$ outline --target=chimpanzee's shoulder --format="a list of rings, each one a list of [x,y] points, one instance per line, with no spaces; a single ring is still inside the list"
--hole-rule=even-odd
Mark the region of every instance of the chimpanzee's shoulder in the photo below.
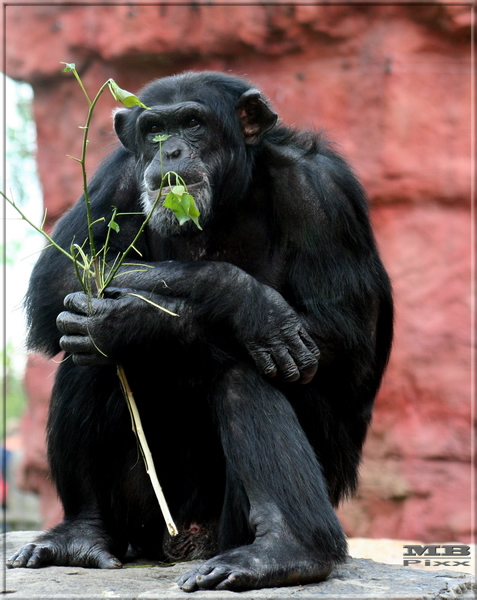
[[[324,130],[312,131],[314,130],[302,130],[284,125],[280,125],[269,132],[266,136],[267,141],[272,144],[279,146],[297,150],[301,152],[306,156],[320,155],[332,157],[339,156],[339,153],[335,143],[330,140],[327,134]]]

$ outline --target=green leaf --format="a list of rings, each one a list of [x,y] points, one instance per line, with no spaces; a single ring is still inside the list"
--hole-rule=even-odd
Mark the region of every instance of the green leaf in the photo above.
[[[195,203],[195,201],[192,195],[187,194],[190,200],[189,213],[190,217],[194,220],[194,218],[198,218],[200,215],[200,213]]]
[[[161,142],[165,141],[172,136],[165,134],[162,135],[158,135],[154,137],[152,141],[155,142]]]
[[[163,206],[172,210],[180,225],[182,225],[189,220],[188,214],[182,205],[181,200],[177,195],[172,192],[169,192],[166,197],[164,201]]]
[[[195,201],[192,195],[188,194],[186,194],[189,200],[188,216],[195,224],[199,230],[202,230],[202,226],[201,228],[199,221],[200,213],[195,203]]]
[[[65,65],[65,69],[64,67],[63,72],[72,72],[76,70],[75,65],[75,63],[71,63],[61,62],[60,64],[61,64]]]
[[[201,231],[202,229],[198,220],[200,213],[196,206],[195,201],[192,195],[188,194],[183,186],[175,186],[167,195],[162,206],[171,209],[181,226],[191,219]],[[177,193],[174,191],[180,189],[182,189],[182,193]]]
[[[126,107],[132,107],[137,105],[143,108],[148,109],[148,107],[141,102],[137,96],[119,87],[113,79],[109,79],[108,84],[109,88],[114,99],[122,103]]]
[[[181,185],[177,185],[172,188],[171,192],[176,195],[180,197],[182,197],[185,193],[186,191],[185,186]]]
[[[112,229],[117,233],[119,233],[120,229],[120,228],[117,222],[113,219],[112,218],[108,224],[108,228]]]

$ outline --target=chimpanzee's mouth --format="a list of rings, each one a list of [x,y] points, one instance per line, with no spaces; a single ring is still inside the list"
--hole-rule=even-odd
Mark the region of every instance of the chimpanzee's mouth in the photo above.
[[[190,176],[186,182],[187,191],[194,199],[195,205],[200,215],[200,230],[190,223],[192,222],[181,225],[173,210],[169,210],[170,206],[170,201],[167,208],[163,206],[168,193],[172,191],[175,186],[173,185],[164,186],[159,190],[155,190],[147,186],[145,181],[140,200],[144,213],[150,216],[149,227],[160,235],[167,237],[181,235],[185,226],[185,231],[192,231],[196,232],[200,231],[208,219],[211,212],[212,202],[211,203],[212,192],[209,180],[205,174],[199,180],[191,181]],[[184,198],[182,197],[178,200],[182,204]],[[182,192],[178,190],[178,196],[182,196]],[[182,185],[178,183],[174,185]],[[172,204],[176,204],[173,200]],[[171,181],[171,184],[176,183]]]
[[[178,183],[171,186],[163,186],[161,190],[155,190],[148,188],[147,190],[149,195],[151,199],[156,199],[160,192],[161,197],[165,196],[172,191],[174,187],[182,185],[183,184]],[[190,184],[186,184],[186,189],[189,194],[194,195],[198,191],[207,183],[203,180],[202,181]]]
[[[189,194],[193,195],[208,184],[208,179],[204,173],[197,172],[185,179],[185,186]],[[155,200],[160,192],[161,197],[165,196],[172,191],[174,187],[184,185],[175,176],[171,174],[170,180],[166,181],[171,185],[165,185],[160,189],[152,189],[146,184],[147,192],[150,200]]]

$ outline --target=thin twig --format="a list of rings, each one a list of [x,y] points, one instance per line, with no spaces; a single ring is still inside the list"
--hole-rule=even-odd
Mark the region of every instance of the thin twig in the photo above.
[[[159,503],[170,535],[174,536],[178,535],[178,531],[170,513],[169,509],[157,476],[151,452],[145,436],[137,406],[128,383],[124,369],[121,365],[117,364],[117,371],[122,386],[123,393],[128,402],[128,406],[131,414],[132,424],[133,430],[139,440],[139,444],[143,457],[147,473],[149,474],[155,493]]]

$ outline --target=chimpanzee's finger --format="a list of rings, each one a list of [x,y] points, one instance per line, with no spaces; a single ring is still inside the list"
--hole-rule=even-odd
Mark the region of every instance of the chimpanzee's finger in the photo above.
[[[95,300],[91,298],[86,294],[82,292],[75,292],[67,295],[64,299],[64,305],[67,310],[74,313],[88,315],[92,314],[94,311],[94,304]]]
[[[62,334],[67,335],[87,335],[87,317],[67,311],[63,311],[57,316],[56,323],[57,327]]]

